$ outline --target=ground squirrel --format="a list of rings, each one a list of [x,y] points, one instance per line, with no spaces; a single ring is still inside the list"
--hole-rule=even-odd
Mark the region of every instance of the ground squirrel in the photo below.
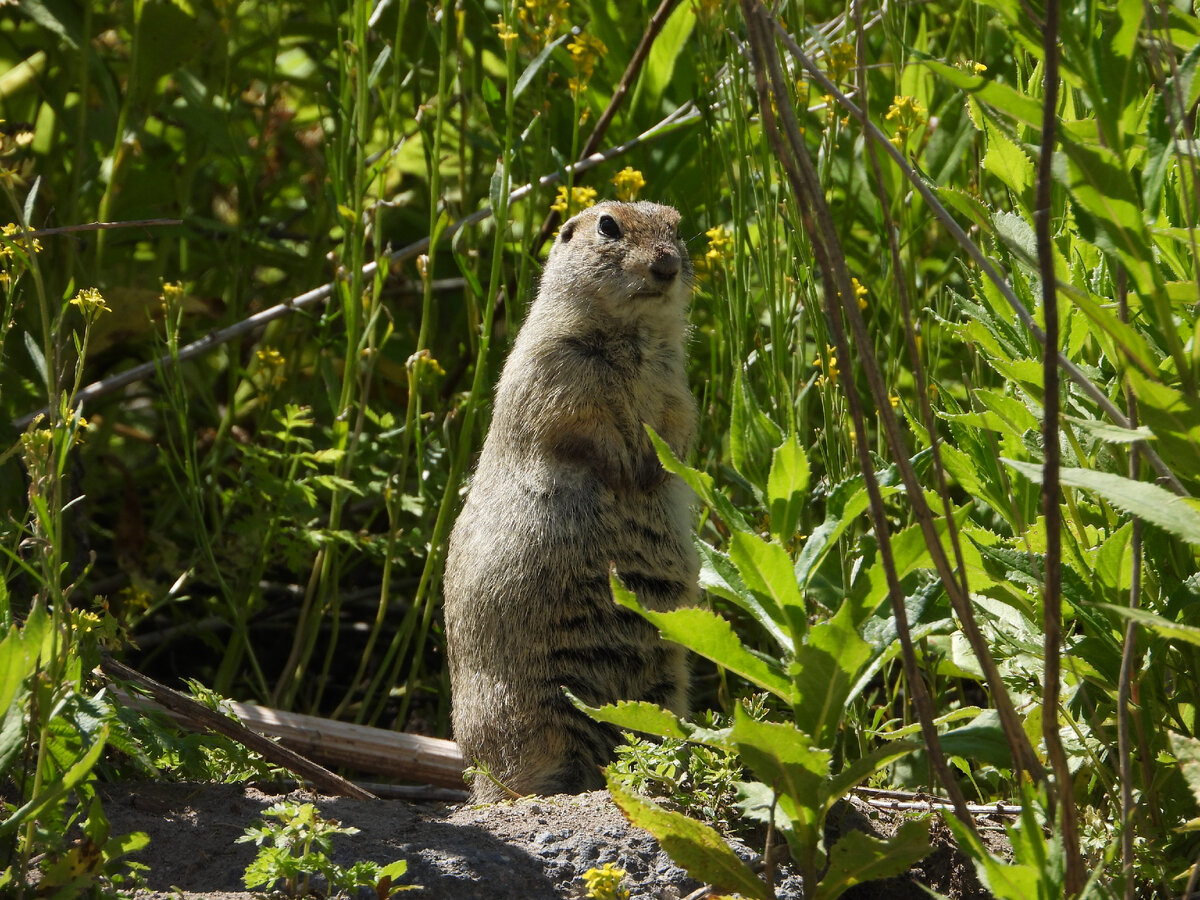
[[[693,268],[677,232],[679,213],[671,207],[641,202],[599,204],[566,221],[551,248],[539,290],[497,385],[493,420],[463,509],[451,534],[445,577],[445,615],[452,689],[454,734],[468,763],[481,760],[498,780],[519,793],[579,792],[604,786],[600,767],[610,759],[619,733],[577,711],[563,694],[563,686],[589,705],[644,699],[683,713],[687,704],[687,666],[682,647],[664,642],[645,620],[613,602],[609,581],[610,565],[648,608],[664,610],[695,602],[699,562],[692,544],[691,495],[684,482],[663,470],[643,427],[648,423],[679,456],[685,454],[695,432],[696,406],[685,379],[684,352]],[[480,777],[473,787],[477,800],[499,799],[504,791]]]

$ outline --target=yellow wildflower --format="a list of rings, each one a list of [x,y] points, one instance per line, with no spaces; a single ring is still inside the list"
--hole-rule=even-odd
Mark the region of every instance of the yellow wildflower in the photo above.
[[[599,900],[630,900],[630,891],[622,883],[627,874],[625,870],[611,863],[605,863],[602,868],[593,868],[584,873],[583,878],[587,891],[587,896]]]
[[[905,149],[912,132],[926,123],[925,110],[913,96],[896,96],[885,118],[895,124],[896,132],[890,140],[899,149]]]
[[[558,33],[569,12],[569,0],[526,0],[518,6],[518,16],[525,31],[533,38],[535,43],[540,45],[546,43]]]
[[[259,362],[269,374],[271,382],[276,386],[282,385],[286,380],[283,369],[287,361],[281,352],[273,347],[256,350],[256,357]]]
[[[185,296],[185,292],[184,285],[180,282],[163,282],[160,298],[165,312],[176,309],[182,304]]]
[[[846,40],[833,45],[830,49],[828,56],[828,72],[830,79],[836,83],[843,82],[856,65],[857,57],[855,43],[850,40]]]
[[[868,305],[867,297],[868,293],[867,288],[860,283],[856,278],[852,278],[852,283],[857,301],[860,310],[865,310]]]
[[[898,395],[889,395],[889,402],[893,409],[898,408],[900,403],[900,399]]]
[[[824,365],[824,370],[816,379],[817,386],[823,386],[827,383],[835,383],[840,371],[835,347],[827,344],[825,357],[827,361],[823,361],[822,357],[819,353],[813,360],[813,365],[820,369]]]
[[[717,265],[731,258],[733,254],[733,237],[723,225],[718,225],[706,231],[706,236],[708,240],[708,248],[704,258],[712,265]]]
[[[569,195],[566,186],[558,186],[557,191],[557,198],[550,208],[557,212],[564,218],[568,218],[581,210],[593,206],[598,195],[596,189],[584,186],[571,187]]]
[[[85,317],[93,318],[104,312],[112,312],[111,308],[107,306],[101,293],[96,288],[87,288],[79,290],[76,296],[69,303],[78,307]]]
[[[605,56],[607,49],[603,42],[593,36],[586,34],[579,34],[567,45],[567,49],[570,54],[574,65],[582,81],[586,82],[593,75],[596,58]]]
[[[627,166],[612,178],[611,182],[616,188],[617,199],[624,202],[634,201],[638,193],[645,185],[644,177],[640,171]]]
[[[519,36],[517,32],[512,30],[504,21],[502,16],[498,16],[497,23],[492,26],[497,32],[499,38],[502,42],[506,51],[510,49],[515,41]]]
[[[25,244],[25,238],[19,225],[15,223],[7,223],[0,230],[0,235],[5,239],[0,244],[0,259],[10,259],[13,254],[12,244],[16,244],[27,250],[29,245]],[[32,238],[32,253],[39,253],[42,249],[42,245],[38,239]]]

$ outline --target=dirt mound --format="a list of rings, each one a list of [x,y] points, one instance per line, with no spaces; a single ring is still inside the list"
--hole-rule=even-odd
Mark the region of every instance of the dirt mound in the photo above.
[[[648,833],[630,825],[605,792],[531,799],[483,807],[418,804],[395,800],[362,801],[318,796],[296,790],[285,796],[296,802],[315,802],[323,815],[360,829],[360,834],[334,837],[334,860],[345,866],[362,859],[384,864],[403,858],[410,864],[403,883],[421,885],[424,900],[572,900],[586,896],[581,874],[610,861],[626,870],[633,898],[679,900],[702,886],[672,862]],[[140,830],[150,835],[150,846],[133,858],[149,866],[146,897],[247,898],[241,875],[256,852],[252,844],[235,842],[269,805],[283,797],[257,788],[230,784],[110,784],[100,789],[114,834]],[[953,898],[985,898],[971,867],[945,840],[946,828],[933,828],[944,844],[903,879],[855,888],[848,896],[858,900],[875,897],[928,897],[915,882],[919,881]],[[885,835],[894,830],[898,817],[854,800],[843,809],[842,825]],[[799,882],[783,868],[776,876],[776,890],[781,900],[800,900]],[[747,860],[755,858],[754,850],[734,843],[735,850]]]

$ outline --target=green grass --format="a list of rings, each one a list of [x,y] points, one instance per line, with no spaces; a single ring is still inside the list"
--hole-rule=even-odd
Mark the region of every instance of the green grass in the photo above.
[[[782,653],[743,601],[778,602],[770,586],[708,584],[712,607],[735,624],[739,642],[781,664],[842,609],[869,650],[836,721],[814,737],[837,774],[872,756],[883,734],[917,727],[881,556],[885,529],[897,553],[895,598],[906,614],[954,781],[970,801],[1038,800],[1009,751],[1024,738],[992,717],[1006,695],[1047,776],[1047,815],[1080,814],[1082,859],[1105,891],[1182,890],[1197,841],[1179,827],[1196,816],[1197,505],[1200,483],[1196,247],[1197,172],[1184,148],[1194,134],[1196,19],[1171,8],[1079,2],[1064,7],[1049,248],[1035,239],[1044,67],[1039,15],[1015,3],[863,7],[784,3],[778,20],[933,190],[923,196],[866,127],[781,46],[787,92],[771,108],[793,107],[835,228],[815,232],[766,133],[737,5],[683,0],[667,19],[599,146],[620,147],[680,110],[686,114],[594,168],[568,168],[609,103],[657,4],[617,15],[615,2],[330,4],[133,1],[69,7],[30,1],[0,25],[3,203],[7,211],[0,324],[0,424],[0,608],[15,668],[0,766],[22,800],[7,813],[5,864],[19,871],[54,830],[17,810],[122,728],[92,704],[91,669],[102,641],[152,675],[196,678],[223,694],[385,726],[446,734],[449,700],[439,619],[441,551],[489,417],[491,387],[537,283],[541,230],[561,186],[616,196],[612,178],[628,165],[644,175],[640,197],[677,205],[698,271],[690,372],[703,415],[690,465],[716,481],[697,528],[714,564],[741,575],[757,552],[794,567],[806,623],[785,622],[793,649]],[[1062,638],[1042,583],[1050,542],[1040,495],[1045,350],[1013,302],[1043,322],[1039,253],[1055,267],[1062,354],[1073,368],[1060,385]],[[909,458],[956,577],[965,580],[982,642],[973,650],[918,528],[923,512],[902,481]],[[815,239],[857,283],[866,338],[840,353]],[[329,296],[181,362],[181,347],[326,283]],[[728,714],[751,687],[730,668],[699,667],[697,701]],[[934,761],[911,753],[874,773],[898,786],[940,789]],[[84,386],[154,358],[164,360],[152,375],[73,407]],[[784,445],[812,470],[804,488],[786,490],[770,475]],[[20,230],[155,219],[179,223],[42,234],[36,253]],[[1043,705],[1045,663],[1061,659],[1057,719]],[[869,517],[862,451],[881,484],[882,521]],[[1045,755],[1042,722],[1058,723],[1068,771]],[[791,694],[779,697],[774,719],[799,727],[806,716]],[[110,311],[90,312],[68,301],[96,287]],[[863,437],[856,436],[849,390],[863,398]],[[872,397],[866,373],[874,358],[885,394]],[[1033,843],[1018,862],[1045,874]],[[495,214],[457,229],[454,224],[490,205]],[[897,415],[899,443],[881,424]]]

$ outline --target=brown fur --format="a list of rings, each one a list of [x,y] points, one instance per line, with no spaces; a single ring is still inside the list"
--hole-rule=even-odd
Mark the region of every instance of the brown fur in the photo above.
[[[562,686],[591,705],[642,698],[684,713],[687,703],[687,664],[681,647],[663,642],[645,620],[614,603],[609,583],[610,564],[649,608],[668,609],[695,602],[698,562],[691,540],[691,494],[682,482],[662,469],[642,426],[647,422],[680,456],[689,449],[697,413],[685,380],[686,309],[692,281],[691,261],[677,235],[678,214],[673,208],[644,203],[598,205],[565,222],[550,252],[539,291],[498,383],[493,421],[465,505],[451,536],[445,578],[445,607],[455,735],[467,760],[484,762],[496,778],[518,793],[577,792],[603,786],[601,766],[610,759],[618,733],[578,712],[563,695]],[[504,792],[483,778],[475,780],[476,799],[499,799]]]

